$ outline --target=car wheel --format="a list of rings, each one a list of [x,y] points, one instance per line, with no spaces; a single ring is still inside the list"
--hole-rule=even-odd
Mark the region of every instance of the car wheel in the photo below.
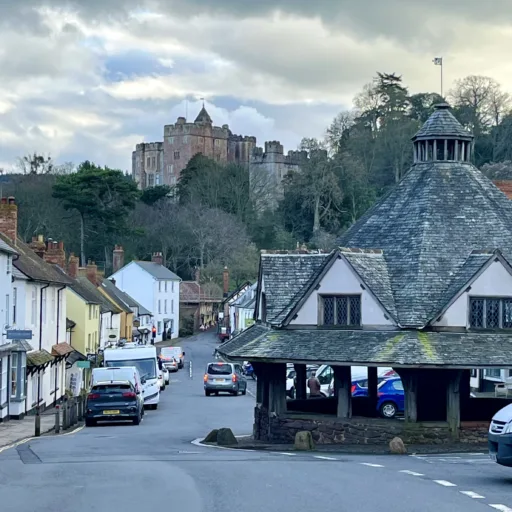
[[[290,389],[289,396],[291,399],[295,399],[295,388],[293,387]]]
[[[157,410],[158,408],[158,404],[154,404],[153,406],[153,410]]]
[[[244,389],[241,394],[245,396],[247,392],[247,389]]]
[[[231,396],[238,396],[238,391],[234,391],[230,393],[233,395]]]
[[[395,417],[397,413],[397,409],[396,405],[392,402],[385,402],[381,405],[380,410],[380,412],[381,416],[385,418],[390,419]]]
[[[211,397],[211,393],[209,391],[205,391],[205,396],[209,397],[210,395]]]
[[[96,421],[92,419],[87,418],[85,421],[85,425],[88,427],[91,427],[96,425]]]
[[[141,416],[140,414],[135,418],[133,420],[133,424],[135,425],[139,425],[141,421]]]

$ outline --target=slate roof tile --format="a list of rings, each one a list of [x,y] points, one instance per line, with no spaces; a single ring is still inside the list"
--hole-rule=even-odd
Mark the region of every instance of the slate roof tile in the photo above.
[[[260,267],[263,280],[266,299],[266,307],[267,321],[272,324],[277,325],[281,324],[296,304],[304,295],[329,258],[329,254],[318,254],[262,254]]]
[[[473,136],[472,134],[464,128],[449,110],[450,106],[447,103],[436,105],[436,109],[418,132],[414,135],[413,140],[417,139],[426,138],[426,139],[438,137],[454,137],[467,139]]]
[[[181,279],[174,273],[164,266],[150,261],[135,261],[133,262],[146,271],[150,274],[155,278],[161,280],[169,280],[180,281]]]
[[[442,332],[423,332],[415,330],[388,331],[342,330],[319,330],[271,329],[259,324],[255,324],[231,340],[219,346],[216,350],[223,356],[234,359],[270,361],[291,361],[296,360],[313,363],[324,362],[330,364],[340,363],[360,365],[399,366],[417,365],[428,366],[447,366],[464,368],[501,367],[510,357],[512,350],[512,337],[508,333]]]
[[[54,360],[54,358],[48,351],[44,350],[40,350],[27,353],[27,367],[37,367],[42,366]]]

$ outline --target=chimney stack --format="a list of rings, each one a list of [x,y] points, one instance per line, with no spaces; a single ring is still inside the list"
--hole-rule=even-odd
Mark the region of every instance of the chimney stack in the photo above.
[[[123,247],[119,245],[115,245],[115,248],[113,252],[113,273],[114,273],[121,269],[124,265],[124,251]]]
[[[152,254],[152,262],[157,263],[155,264],[163,265],[163,256],[162,252],[157,252]]]
[[[41,258],[43,259],[45,258],[46,248],[46,244],[45,244],[43,235],[39,235],[37,236],[32,238],[32,242],[29,245],[32,250]]]
[[[68,267],[68,275],[74,279],[76,279],[78,275],[79,262],[79,258],[74,255],[74,253],[71,253],[69,258]]]
[[[224,297],[226,297],[228,295],[229,291],[229,271],[227,267],[228,266],[226,266],[223,271],[223,289]]]
[[[89,260],[86,269],[86,276],[91,283],[96,287],[98,283],[97,278],[97,266],[94,261]]]
[[[14,197],[7,197],[9,198],[2,197],[0,201],[0,233],[2,233],[6,236],[16,245],[17,239],[17,207]]]
[[[46,252],[44,256],[44,260],[48,263],[57,265],[64,270],[66,266],[66,258],[64,249],[64,245],[62,241],[58,242],[56,241],[48,240],[46,247]]]

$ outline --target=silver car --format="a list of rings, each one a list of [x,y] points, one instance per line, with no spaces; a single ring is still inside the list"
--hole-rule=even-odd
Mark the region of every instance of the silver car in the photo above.
[[[204,376],[204,388],[206,397],[212,394],[218,395],[222,391],[236,396],[240,393],[245,396],[247,389],[247,381],[245,377],[242,373],[241,365],[237,364],[221,362],[208,363]]]

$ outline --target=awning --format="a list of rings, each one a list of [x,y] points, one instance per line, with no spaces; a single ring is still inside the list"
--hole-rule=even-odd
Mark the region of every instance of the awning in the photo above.
[[[44,350],[40,350],[27,353],[27,370],[32,373],[36,371],[41,368],[45,367],[53,361],[54,361],[54,357],[47,351],[43,349]]]
[[[512,337],[509,333],[465,332],[432,332],[412,330],[392,331],[379,331],[328,329],[271,329],[256,323],[232,339],[217,348],[217,352],[230,359],[241,361],[323,363],[327,364],[389,367],[476,368],[501,368],[512,367]]]
[[[72,353],[74,349],[71,347],[69,343],[66,342],[62,342],[52,346],[52,355],[56,357],[65,357]]]
[[[12,350],[16,352],[29,352],[33,350],[33,348],[30,344],[30,343],[25,340],[17,340],[13,342],[13,348]]]
[[[10,342],[5,344],[0,344],[0,354],[7,353],[8,353],[16,349],[15,344]]]
[[[69,368],[78,361],[87,361],[87,357],[81,353],[74,349],[72,349],[72,351],[66,359],[66,367]]]

